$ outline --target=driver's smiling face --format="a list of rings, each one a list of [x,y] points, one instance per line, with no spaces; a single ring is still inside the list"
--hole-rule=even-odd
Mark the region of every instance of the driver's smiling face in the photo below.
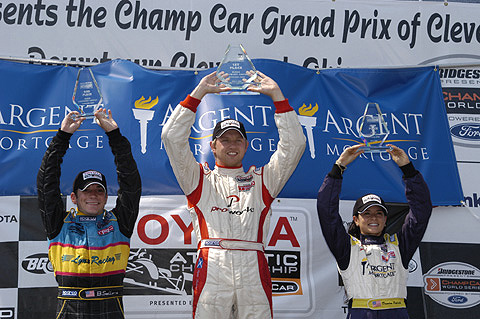
[[[98,184],[93,184],[89,186],[83,191],[79,190],[78,189],[76,194],[71,192],[71,198],[73,203],[77,205],[79,211],[87,215],[94,216],[101,214],[104,210],[107,200],[108,196],[103,187]]]
[[[211,148],[215,158],[217,166],[226,167],[241,167],[243,159],[248,147],[248,142],[238,131],[234,129],[230,129],[222,134],[222,135],[211,142]]]
[[[382,207],[378,206],[371,206],[362,213],[352,217],[355,223],[360,229],[361,234],[366,235],[370,235],[379,236],[381,235],[386,224],[387,217]]]

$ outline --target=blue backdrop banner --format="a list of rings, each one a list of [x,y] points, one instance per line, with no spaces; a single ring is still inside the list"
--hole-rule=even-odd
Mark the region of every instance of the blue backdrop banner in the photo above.
[[[463,198],[454,152],[449,131],[438,71],[433,67],[390,69],[333,69],[317,71],[278,61],[257,59],[253,61],[257,68],[277,81],[292,106],[297,112],[307,138],[307,147],[299,165],[279,197],[292,198],[315,198],[324,177],[344,148],[361,142],[358,131],[366,104],[372,101],[380,105],[390,132],[388,140],[406,151],[417,169],[421,171],[430,187],[434,205],[459,205]],[[73,67],[35,65],[0,61],[0,195],[36,195],[36,176],[43,154],[65,115],[74,108],[72,96],[78,69]],[[162,128],[176,105],[190,93],[202,77],[215,70],[207,70],[196,73],[192,71],[151,71],[125,60],[116,60],[91,67],[104,97],[104,105],[111,110],[123,134],[130,140],[142,177],[144,195],[158,195],[181,194],[160,139]],[[200,104],[191,137],[191,148],[198,161],[215,165],[209,144],[215,123],[225,118],[236,118],[245,124],[250,143],[250,147],[244,160],[244,167],[264,165],[276,148],[278,136],[273,117],[275,109],[271,100],[264,95],[207,95]],[[71,192],[73,180],[78,171],[93,168],[101,171],[106,175],[109,186],[108,192],[113,195],[117,189],[115,170],[107,138],[102,129],[91,120],[87,120],[73,136],[62,166],[61,190],[65,195]],[[353,200],[368,192],[378,193],[388,202],[406,202],[400,172],[387,153],[371,155],[363,155],[349,166],[345,174],[341,198]]]

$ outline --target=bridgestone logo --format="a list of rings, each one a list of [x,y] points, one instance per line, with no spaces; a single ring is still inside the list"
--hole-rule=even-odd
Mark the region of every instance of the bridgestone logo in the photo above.
[[[438,273],[438,274],[457,275],[474,275],[476,271],[472,270],[463,270],[447,269],[439,268]]]

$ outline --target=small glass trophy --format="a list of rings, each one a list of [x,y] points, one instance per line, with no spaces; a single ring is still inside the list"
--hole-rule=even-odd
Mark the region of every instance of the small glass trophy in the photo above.
[[[384,145],[385,142],[389,134],[388,128],[379,106],[378,103],[370,102],[366,105],[361,124],[360,123],[359,133],[365,145],[359,148],[366,153],[381,153],[392,148]]]
[[[257,71],[251,60],[248,56],[243,46],[239,44],[234,45],[230,44],[227,48],[223,59],[217,69],[217,73],[216,74],[221,83],[222,83],[232,90],[221,94],[260,94],[256,92],[246,91],[249,85],[255,84],[254,80],[257,78]]]
[[[103,97],[100,90],[96,80],[90,68],[81,67],[78,72],[73,94],[72,99],[73,103],[76,107],[78,112],[80,113],[79,117],[89,119],[94,118],[94,114],[102,103],[103,101]]]

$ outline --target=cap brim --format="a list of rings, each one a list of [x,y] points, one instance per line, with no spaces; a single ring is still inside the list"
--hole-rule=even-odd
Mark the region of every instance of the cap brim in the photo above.
[[[246,139],[246,137],[242,132],[241,130],[235,127],[229,127],[222,131],[214,137],[216,138],[220,137],[226,132],[230,130],[235,130],[240,133],[241,136],[245,139]]]
[[[388,215],[388,211],[386,207],[380,204],[376,203],[372,203],[370,204],[369,204],[362,210],[357,213],[362,214],[367,210],[367,209],[374,206],[378,206],[382,208],[384,211],[386,215]]]
[[[101,186],[104,190],[106,193],[106,190],[103,184],[99,182],[93,181],[87,184],[82,188],[77,188],[81,191],[84,191],[90,186],[94,184],[97,184]]]

